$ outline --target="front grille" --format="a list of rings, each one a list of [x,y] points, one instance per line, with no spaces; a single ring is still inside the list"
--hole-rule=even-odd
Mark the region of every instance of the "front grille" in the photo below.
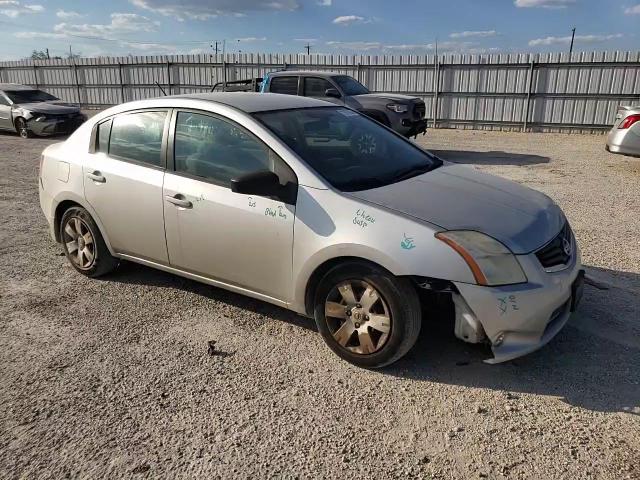
[[[569,264],[574,252],[575,246],[572,230],[567,222],[558,235],[546,245],[535,253],[542,266],[547,269]]]
[[[424,118],[426,113],[426,107],[423,101],[415,104],[413,109],[413,113],[415,118],[420,119]]]

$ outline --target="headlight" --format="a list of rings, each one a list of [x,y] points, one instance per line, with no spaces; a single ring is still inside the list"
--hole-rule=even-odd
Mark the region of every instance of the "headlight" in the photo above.
[[[436,233],[436,238],[448,244],[463,258],[471,270],[477,283],[481,285],[489,286],[506,285],[526,282],[527,279],[518,261],[511,251],[500,242],[485,234],[474,231],[448,231]]]
[[[408,105],[404,104],[395,104],[391,103],[393,104],[388,104],[386,107],[391,110],[397,113],[404,113],[408,111]]]

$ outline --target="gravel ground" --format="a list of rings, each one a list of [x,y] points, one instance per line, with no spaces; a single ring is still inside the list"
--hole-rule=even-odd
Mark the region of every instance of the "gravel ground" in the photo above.
[[[102,280],[89,280],[75,273],[50,238],[38,204],[36,178],[39,152],[54,140],[26,140],[0,133],[0,158],[5,166],[0,190],[0,477],[5,478],[232,478],[437,478],[640,479],[640,217],[640,160],[604,153],[604,137],[439,130],[419,139],[444,158],[466,163],[549,193],[564,208],[580,241],[589,276],[598,281],[599,289],[588,285],[579,311],[551,345],[527,357],[494,367],[482,363],[489,350],[460,342],[433,320],[408,356],[384,371],[361,371],[340,360],[325,347],[312,322],[282,309],[130,263]],[[217,356],[207,354],[207,341],[215,339]]]

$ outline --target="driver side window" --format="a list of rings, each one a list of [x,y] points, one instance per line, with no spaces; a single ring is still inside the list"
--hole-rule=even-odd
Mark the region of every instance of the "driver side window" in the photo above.
[[[304,77],[304,96],[311,97],[326,97],[325,91],[331,88],[335,88],[330,82],[325,79],[321,78],[311,77]]]
[[[293,173],[276,154],[263,143],[244,129],[230,122],[208,115],[190,112],[179,112],[177,117],[174,146],[175,171],[202,178],[219,185],[229,187],[233,178],[258,171],[267,170],[278,174],[283,184],[292,180]]]

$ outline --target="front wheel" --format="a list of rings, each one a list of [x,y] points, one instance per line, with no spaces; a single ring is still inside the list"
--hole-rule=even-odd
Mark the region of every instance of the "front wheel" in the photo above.
[[[393,363],[405,355],[414,345],[419,335],[421,324],[421,309],[417,293],[408,280],[396,277],[377,267],[359,263],[349,263],[337,267],[328,272],[321,281],[316,294],[314,314],[317,326],[326,343],[337,355],[355,365],[366,368],[380,368]]]
[[[20,137],[25,139],[29,138],[33,136],[32,132],[29,129],[26,120],[22,118],[18,118],[15,123],[16,130]]]

